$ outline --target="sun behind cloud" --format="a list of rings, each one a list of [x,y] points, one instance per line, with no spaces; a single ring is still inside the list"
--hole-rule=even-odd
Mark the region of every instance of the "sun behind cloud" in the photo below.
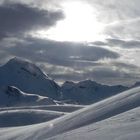
[[[62,5],[62,9],[65,15],[65,19],[58,22],[55,27],[50,28],[48,31],[42,30],[38,32],[42,37],[46,37],[53,40],[62,41],[92,41],[101,39],[101,34],[100,34],[104,27],[104,25],[97,21],[97,12],[92,6],[87,3],[79,1],[70,1],[68,2],[64,2]]]

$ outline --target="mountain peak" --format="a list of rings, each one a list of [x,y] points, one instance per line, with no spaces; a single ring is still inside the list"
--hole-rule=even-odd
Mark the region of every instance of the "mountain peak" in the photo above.
[[[23,63],[28,61],[18,57],[14,57],[10,59],[7,63]]]
[[[11,59],[4,65],[4,66],[8,68],[9,69],[11,69],[19,71],[23,71],[34,76],[41,76],[39,75],[46,76],[48,79],[47,75],[46,75],[41,71],[39,67],[38,67],[34,64],[28,60],[25,60],[21,58],[15,57]]]
[[[59,98],[60,94],[60,88],[55,81],[54,81],[45,74],[42,71],[39,67],[31,62],[30,61],[15,57],[15,58],[10,59],[6,64],[1,67],[0,68],[0,87],[5,86],[7,86],[12,85],[22,90],[20,91],[26,92],[24,93],[38,94],[42,96],[46,96],[54,99]]]
[[[22,58],[15,57],[11,59],[3,66],[13,67],[17,66],[16,67],[22,66],[23,67],[27,67],[27,65],[33,65],[30,61],[22,59]]]

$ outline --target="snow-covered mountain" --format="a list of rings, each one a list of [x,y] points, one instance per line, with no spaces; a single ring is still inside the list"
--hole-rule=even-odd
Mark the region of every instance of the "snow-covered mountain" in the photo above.
[[[119,94],[89,106],[85,108],[72,113],[61,117],[51,121],[39,124],[32,125],[21,127],[4,128],[0,128],[0,139],[5,140],[46,140],[74,140],[72,139],[81,140],[90,140],[94,139],[99,140],[113,140],[111,139],[120,140],[139,140],[140,134],[140,98],[140,87],[139,87],[121,93]]]
[[[14,58],[10,60],[6,63],[6,64],[0,67],[0,87],[7,86],[14,86],[18,88],[22,91],[26,93],[35,94],[48,97],[56,100],[60,100],[68,103],[83,104],[89,104],[94,103],[103,99],[111,96],[128,89],[128,87],[120,86],[122,85],[114,86],[102,85],[90,80],[82,81],[78,83],[68,82],[68,81],[64,83],[61,88],[55,81],[54,81],[45,74],[43,73],[41,69],[34,64],[28,61],[20,59],[21,58]]]
[[[38,95],[32,94],[28,94],[23,92],[17,88],[12,86],[6,86],[8,87],[4,87],[0,88],[0,107],[11,106],[21,106],[36,105],[54,105],[56,104],[55,101],[47,97],[45,97]]]
[[[55,99],[59,99],[60,95],[60,87],[51,79],[46,75],[34,64],[30,62],[23,60],[19,58],[14,58],[10,60],[6,63],[6,64],[0,67],[0,87],[5,86],[13,86],[17,87],[21,90],[27,93],[33,94],[37,94],[42,96],[46,96]]]
[[[85,80],[87,81],[82,81],[78,83],[68,82],[70,81],[65,82],[62,86],[63,99],[65,100],[69,100],[74,103],[74,102],[80,104],[89,104],[94,103],[101,100],[106,98],[117,94],[128,89],[129,88],[121,85],[112,86],[104,85],[103,85],[90,80]]]

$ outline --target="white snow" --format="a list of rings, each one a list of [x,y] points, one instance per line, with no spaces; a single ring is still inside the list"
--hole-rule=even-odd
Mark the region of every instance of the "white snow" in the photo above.
[[[5,140],[49,140],[47,139],[54,140],[90,140],[94,139],[99,140],[133,140],[139,140],[140,134],[139,135],[140,129],[140,87],[138,87],[119,94],[94,104],[90,106],[85,108],[63,116],[54,120],[52,120],[48,122],[26,126],[15,127],[9,128],[0,128],[0,139]]]
[[[136,108],[127,112],[120,114],[116,116],[103,121],[86,126],[69,132],[59,135],[49,139],[50,140],[95,140],[93,139],[98,140],[139,140],[140,136],[140,107],[139,107],[137,108]]]

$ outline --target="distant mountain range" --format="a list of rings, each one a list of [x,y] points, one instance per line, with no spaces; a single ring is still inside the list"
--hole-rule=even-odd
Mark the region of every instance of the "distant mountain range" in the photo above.
[[[75,103],[84,104],[91,104],[98,101],[102,100],[106,98],[117,94],[128,89],[129,88],[121,85],[113,86],[103,85],[90,80],[85,80],[87,81],[82,81],[78,83],[68,82],[68,81],[63,84],[62,87],[63,99],[68,100],[75,101]]]
[[[43,73],[41,69],[34,64],[28,61],[23,60],[19,58],[14,58],[10,60],[6,63],[6,64],[0,67],[0,89],[6,88],[10,89],[14,92],[18,91],[18,97],[19,95],[25,98],[25,95],[26,93],[33,94],[33,99],[36,98],[43,97],[43,100],[46,100],[46,103],[50,98],[51,104],[56,103],[52,100],[56,100],[68,103],[83,104],[90,104],[101,100],[106,98],[117,94],[130,88],[131,87],[126,87],[121,85],[111,86],[107,85],[103,85],[90,80],[82,81],[78,83],[67,81],[60,87],[55,81],[50,78],[44,73]],[[5,91],[1,90],[0,91],[0,99],[1,97]],[[135,87],[140,84],[138,82],[137,84],[132,87]],[[11,92],[9,97],[13,96],[13,93],[11,95]],[[26,97],[27,98],[29,98],[28,95]],[[30,97],[31,99],[31,94]]]

